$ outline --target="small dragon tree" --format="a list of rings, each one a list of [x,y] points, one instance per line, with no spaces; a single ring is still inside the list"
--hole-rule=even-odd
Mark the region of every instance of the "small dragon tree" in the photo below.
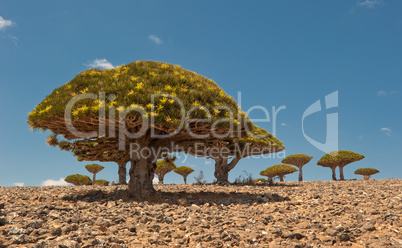
[[[91,185],[92,183],[91,179],[87,176],[82,175],[78,174],[73,174],[75,175],[70,175],[65,178],[64,181],[67,181],[65,182],[70,183],[76,186],[87,185]]]
[[[309,162],[310,162],[313,157],[308,155],[302,154],[295,154],[288,156],[281,161],[282,163],[287,164],[293,165],[299,168],[299,181],[303,181],[303,176],[302,167]]]
[[[333,180],[338,180],[336,179],[335,168],[339,166],[340,176],[340,180],[344,180],[344,177],[343,168],[347,165],[353,162],[355,162],[361,160],[365,158],[365,156],[351,151],[340,150],[342,151],[334,151],[327,154],[322,157],[317,163],[317,165],[318,165],[331,168],[332,172],[333,172],[332,176]]]
[[[123,185],[127,184],[126,179],[127,172],[126,167],[127,162],[129,162],[129,155],[127,151],[122,151],[118,149],[118,142],[112,139],[109,139],[102,137],[94,139],[86,139],[74,141],[65,140],[59,141],[57,135],[50,135],[47,139],[47,144],[51,146],[59,146],[60,150],[71,151],[75,157],[76,156],[78,161],[89,161],[110,162],[114,162],[118,164],[118,170],[119,184]]]
[[[359,175],[363,175],[363,179],[365,180],[369,180],[371,176],[380,172],[379,170],[372,168],[359,168],[361,169],[357,169],[354,173],[354,174]]]
[[[87,170],[87,171],[93,174],[93,185],[95,185],[96,181],[96,174],[103,170],[105,167],[102,166],[98,164],[90,164],[85,166],[85,167]]]
[[[177,157],[167,156],[165,158],[157,162],[156,161],[156,166],[155,173],[158,177],[159,181],[158,184],[163,184],[164,176],[176,168],[176,166],[174,163],[174,162],[176,158]]]
[[[184,152],[197,143],[212,144],[216,146],[225,143],[224,139],[228,137],[233,138],[242,133],[249,124],[247,116],[239,111],[239,107],[234,99],[226,94],[214,81],[179,66],[153,61],[139,61],[108,70],[90,69],[80,73],[69,82],[53,90],[28,116],[28,125],[35,130],[47,130],[59,135],[70,141],[87,141],[96,142],[104,138],[119,143],[119,149],[129,153],[130,145],[134,144],[138,151],[149,149],[154,152],[164,148],[166,152],[177,152],[176,145]],[[146,156],[133,152],[130,157],[131,167],[129,171],[130,180],[128,184],[128,191],[133,197],[145,198],[156,193],[152,183],[157,160],[161,158],[159,154]],[[101,154],[107,150],[97,150],[97,153]],[[241,113],[237,116],[232,113]],[[162,136],[169,138],[156,138]]]
[[[191,167],[182,166],[180,167],[176,167],[178,168],[174,169],[174,172],[182,176],[183,176],[184,182],[186,185],[187,183],[187,176],[193,172],[194,172],[194,169],[190,168]]]
[[[102,179],[98,179],[100,180],[96,180],[95,183],[97,185],[104,186],[108,186],[110,182],[106,180]]]
[[[267,168],[266,170],[260,172],[260,175],[269,177],[268,178],[271,183],[273,179],[273,177],[277,176],[279,177],[281,182],[285,181],[284,180],[284,176],[288,174],[294,173],[295,172],[299,170],[294,167],[289,165],[283,164],[279,164]]]

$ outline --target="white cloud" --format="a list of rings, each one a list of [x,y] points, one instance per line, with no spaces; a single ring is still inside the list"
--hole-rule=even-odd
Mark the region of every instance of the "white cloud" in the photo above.
[[[158,45],[162,44],[163,42],[160,38],[154,35],[150,35],[148,38],[153,42]]]
[[[154,177],[153,181],[152,179],[153,184],[158,184],[159,180],[157,177]]]
[[[24,182],[17,182],[13,184],[16,186],[23,187],[24,186]]]
[[[205,160],[204,164],[205,163],[207,165],[211,164],[213,162],[210,160]]]
[[[94,60],[88,64],[83,64],[85,65],[92,68],[109,69],[111,69],[116,68],[110,62],[105,59],[96,59]]]
[[[42,181],[41,186],[66,186],[70,185],[70,184],[64,181],[64,178],[60,178],[59,180],[48,179],[44,181]]]
[[[14,25],[14,24],[15,23],[10,20],[5,20],[1,15],[0,17],[0,30],[5,29],[6,27]]]
[[[390,136],[392,131],[392,129],[387,127],[384,127],[380,129],[384,134]]]
[[[281,126],[287,126],[287,124],[285,123],[281,123]]]
[[[391,91],[387,92],[383,90],[379,90],[378,92],[378,96],[385,96],[392,95],[400,93],[399,92],[394,90],[395,91]]]
[[[373,8],[377,5],[381,5],[383,3],[379,0],[364,0],[366,1],[358,2],[357,5],[360,6],[368,8]]]

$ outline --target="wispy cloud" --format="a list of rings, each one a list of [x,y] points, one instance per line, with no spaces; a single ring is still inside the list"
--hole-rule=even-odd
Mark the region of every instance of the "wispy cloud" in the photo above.
[[[287,126],[287,124],[285,123],[281,123],[281,126]]]
[[[162,44],[163,42],[160,38],[154,35],[151,35],[147,38],[153,42],[158,45]]]
[[[91,62],[87,64],[83,64],[86,66],[92,68],[108,69],[112,69],[116,67],[111,64],[113,63],[111,63],[105,59],[96,59]]]
[[[18,38],[16,36],[12,35],[8,35],[8,38],[12,41],[14,41],[12,42],[16,45],[14,46],[18,46],[18,42],[17,44]]]
[[[381,5],[382,3],[382,1],[378,0],[363,0],[365,1],[358,2],[357,5],[360,6],[368,8],[375,8],[376,5]]]
[[[2,30],[6,28],[7,27],[11,26],[15,24],[13,21],[4,19],[1,15],[0,17],[0,30]]]
[[[210,160],[205,160],[204,164],[205,163],[207,165],[211,164],[213,162]]]
[[[390,136],[392,131],[392,129],[387,127],[384,127],[380,129],[385,135]]]
[[[14,185],[16,186],[23,187],[24,186],[24,182],[15,182]]]
[[[399,93],[398,91],[390,91],[388,92],[383,90],[379,90],[377,94],[377,95],[381,97],[386,96],[393,95]]]
[[[70,184],[64,181],[64,178],[60,178],[59,180],[48,179],[44,181],[42,181],[41,186],[66,186],[70,185]]]

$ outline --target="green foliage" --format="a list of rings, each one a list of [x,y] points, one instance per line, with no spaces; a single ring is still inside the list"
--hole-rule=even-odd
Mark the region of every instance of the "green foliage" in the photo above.
[[[75,175],[70,175],[65,178],[65,181],[68,183],[70,183],[76,186],[85,185],[92,185],[92,180],[87,176],[82,175],[78,174],[73,174]]]
[[[152,94],[168,94],[176,96],[182,101],[187,110],[195,106],[204,106],[192,113],[191,118],[203,118],[207,116],[203,108],[209,109],[213,122],[229,117],[229,113],[225,110],[216,109],[215,106],[228,106],[234,114],[238,111],[238,107],[234,99],[226,94],[216,83],[205,77],[176,65],[152,61],[137,61],[129,64],[120,66],[114,69],[101,70],[97,69],[90,69],[78,74],[73,80],[56,89],[48,96],[29,114],[28,123],[33,128],[41,128],[50,129],[42,123],[51,122],[54,117],[63,117],[66,105],[75,96],[82,93],[93,93],[98,95],[100,91],[108,94],[115,93],[116,99],[102,103],[98,100],[85,99],[76,103],[72,112],[74,121],[88,117],[98,118],[99,106],[105,106],[107,114],[110,107],[140,107],[146,110],[148,114],[155,116],[155,126],[170,128],[179,126],[181,115],[179,104],[166,96],[158,97],[153,107],[150,102]],[[131,111],[127,116],[133,115],[137,117],[140,115],[135,111]],[[218,125],[228,126],[228,122],[222,121]],[[242,122],[236,119],[235,124]],[[234,119],[239,118],[235,114]],[[241,116],[245,117],[244,111]]]
[[[252,180],[255,182],[259,182],[268,183],[269,181],[267,179],[263,178],[259,178]]]
[[[164,175],[170,172],[175,169],[176,169],[176,165],[174,163],[174,159],[167,157],[164,158],[156,163],[157,166],[154,173],[157,175],[160,183],[164,183],[163,182]]]
[[[272,178],[276,176],[282,176],[296,172],[298,169],[292,166],[284,164],[279,164],[267,168],[267,169],[260,172],[261,177],[262,176],[266,176],[270,178]]]
[[[47,137],[46,143],[50,146],[55,146],[59,144],[58,140],[56,135],[51,135]]]
[[[242,149],[246,144],[250,144],[254,146],[260,145],[263,146],[269,146],[270,148],[276,152],[283,150],[285,147],[276,137],[264,129],[261,128],[257,126],[253,125],[251,130],[249,131],[252,132],[245,137],[239,139],[235,139],[232,144],[229,148],[234,147],[235,147],[236,142]]]
[[[100,180],[96,180],[95,183],[97,185],[104,186],[108,186],[110,182],[106,180],[102,179],[98,179]]]
[[[282,163],[287,164],[293,165],[299,167],[303,166],[309,162],[310,162],[313,157],[305,154],[294,154],[288,156],[281,161]]]
[[[325,167],[334,167],[338,166],[342,167],[350,163],[355,162],[361,160],[365,158],[365,156],[351,151],[340,150],[342,151],[334,151],[327,154],[322,157],[316,164]]]
[[[85,168],[86,168],[88,172],[95,174],[96,174],[104,169],[105,167],[102,166],[98,164],[88,164],[90,165],[86,165]]]
[[[380,172],[379,170],[372,168],[359,168],[361,169],[357,169],[354,173],[354,174],[366,176],[370,176],[376,174]]]

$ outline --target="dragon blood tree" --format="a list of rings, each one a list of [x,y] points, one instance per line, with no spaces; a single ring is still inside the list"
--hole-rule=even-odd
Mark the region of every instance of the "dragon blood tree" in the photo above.
[[[357,169],[354,173],[354,174],[359,175],[363,175],[363,179],[365,180],[369,180],[371,176],[380,172],[379,170],[372,168],[359,168],[361,169]]]
[[[104,168],[104,167],[98,164],[90,164],[85,166],[85,167],[87,170],[87,171],[93,174],[93,179],[92,181],[94,186],[96,182],[96,174],[103,170]]]
[[[260,172],[260,175],[268,177],[271,182],[273,178],[273,177],[277,176],[279,177],[281,182],[285,181],[284,180],[284,177],[285,175],[293,173],[299,170],[292,166],[284,164],[279,164],[267,168],[267,169]]]
[[[82,175],[78,174],[73,174],[75,175],[70,175],[65,178],[64,181],[67,181],[65,182],[70,183],[76,186],[87,185],[91,185],[92,183],[91,179],[87,176]]]
[[[157,162],[156,161],[156,165],[155,174],[158,176],[159,182],[157,183],[162,184],[163,184],[164,176],[176,168],[176,166],[174,162],[176,158],[177,157],[172,157],[166,156],[165,158]]]
[[[339,166],[340,176],[340,180],[344,180],[344,177],[343,168],[347,165],[353,162],[359,161],[365,158],[365,156],[351,151],[340,150],[342,151],[334,151],[327,154],[322,157],[317,163],[317,165],[318,165],[331,168],[332,172],[333,172],[332,176],[333,180],[336,180],[335,168]]]
[[[243,135],[244,137],[232,139],[228,139],[226,144],[219,147],[207,147],[203,150],[209,155],[206,157],[212,158],[215,162],[215,170],[214,175],[217,180],[217,183],[222,184],[227,184],[229,172],[234,168],[241,159],[250,156],[254,156],[277,152],[284,150],[285,148],[280,141],[267,131],[254,125],[252,125],[249,130]],[[229,163],[229,157],[232,157],[231,161]],[[199,154],[192,154],[196,156]]]
[[[287,164],[293,165],[299,168],[299,181],[303,181],[303,176],[302,167],[309,162],[310,162],[313,157],[308,155],[302,154],[295,154],[288,156],[281,161],[282,163]]]
[[[248,119],[240,110],[234,99],[226,94],[216,83],[207,78],[178,66],[165,63],[150,61],[138,61],[113,69],[102,70],[96,69],[89,69],[79,74],[69,82],[56,89],[41,102],[28,116],[28,123],[32,129],[51,131],[54,135],[60,135],[70,142],[85,142],[112,141],[118,143],[118,149],[129,154],[130,164],[128,190],[131,195],[137,197],[146,197],[155,193],[152,183],[157,160],[163,157],[157,150],[165,153],[178,152],[184,152],[200,143],[204,146],[219,146],[227,143],[223,138],[230,139],[242,134],[249,124]],[[91,152],[97,153],[100,158],[107,150],[89,148]]]
[[[182,166],[180,167],[176,167],[178,168],[174,169],[174,172],[182,176],[183,176],[184,182],[186,185],[187,183],[187,176],[193,172],[194,172],[194,169],[190,168],[191,167]]]
[[[111,162],[115,162],[118,166],[118,170],[119,184],[123,185],[126,184],[126,176],[127,174],[126,165],[130,160],[128,151],[124,150],[122,151],[118,149],[118,142],[113,139],[109,139],[102,137],[95,139],[83,139],[74,141],[64,140],[60,141],[56,135],[50,135],[47,140],[47,144],[53,146],[59,146],[60,150],[70,151],[75,157],[76,155],[78,161],[90,161]]]

